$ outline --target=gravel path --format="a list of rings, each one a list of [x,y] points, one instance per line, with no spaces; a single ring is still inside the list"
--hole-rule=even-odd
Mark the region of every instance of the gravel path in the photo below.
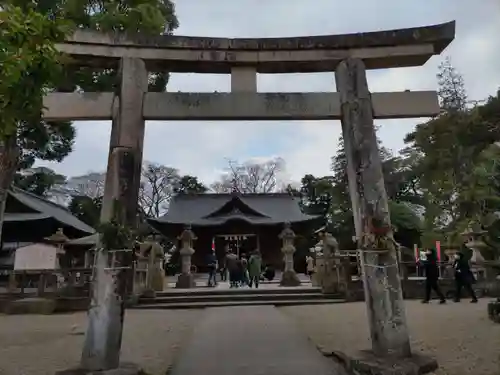
[[[496,375],[500,373],[500,325],[488,320],[486,308],[488,300],[484,299],[477,304],[470,304],[465,300],[458,305],[451,303],[439,306],[436,301],[428,305],[423,305],[417,301],[406,301],[406,312],[412,338],[413,351],[420,350],[437,358],[440,367],[434,375]],[[283,312],[293,317],[299,325],[315,344],[323,350],[330,351],[336,350],[348,353],[361,349],[370,348],[370,344],[365,303],[357,303],[311,306],[281,307]]]
[[[407,301],[406,308],[412,339],[413,350],[421,350],[436,357],[441,367],[434,375],[496,375],[500,373],[500,325],[490,322],[487,317],[486,308],[487,300],[481,300],[479,304],[473,305],[464,300],[459,306],[451,303],[442,306],[435,303],[423,305],[416,301]],[[0,315],[0,375],[53,375],[55,371],[77,366],[80,358],[86,321],[85,312],[65,315],[20,315],[14,316]],[[123,360],[139,363],[150,375],[163,375],[176,358],[180,348],[185,344],[207,312],[202,310],[129,310],[127,314],[122,353]],[[317,346],[326,351],[339,350],[347,353],[370,347],[365,307],[364,303],[285,307],[280,310],[292,317]]]
[[[0,315],[0,375],[53,375],[55,371],[77,366],[79,362],[84,338],[84,334],[87,318],[85,312],[65,315]],[[122,349],[122,360],[138,363],[151,375],[163,375],[172,363],[182,346],[191,335],[204,311],[200,310],[153,310],[149,311],[129,310],[125,318],[125,328]]]

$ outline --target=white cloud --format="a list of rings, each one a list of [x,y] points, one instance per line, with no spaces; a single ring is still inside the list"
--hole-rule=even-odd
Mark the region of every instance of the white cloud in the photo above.
[[[245,0],[181,0],[176,3],[181,26],[177,33],[188,35],[240,37],[261,37],[333,34],[410,27],[440,23],[455,19],[457,23],[456,39],[441,57],[434,57],[423,67],[394,69],[369,72],[368,78],[371,91],[394,91],[426,89],[435,89],[437,66],[444,56],[449,55],[457,69],[462,73],[471,99],[482,99],[495,92],[500,85],[500,51],[498,39],[500,32],[500,6],[497,0],[481,0],[481,6],[470,0],[403,1],[399,0],[359,0],[348,2],[289,0],[269,0],[265,1]],[[270,157],[280,154],[287,162],[287,171],[294,180],[306,173],[322,175],[329,173],[330,157],[336,153],[341,124],[335,121],[313,122],[298,122],[217,122],[148,122],[146,133],[144,159],[179,168],[182,172],[196,175],[209,183],[224,166],[226,158],[242,160],[253,157]],[[62,163],[56,165],[44,163],[67,175],[76,175],[104,169],[107,159],[110,125],[105,123],[80,123],[74,152]],[[294,75],[258,75],[258,91],[333,91],[335,87],[332,73]],[[172,74],[169,91],[230,91],[230,77],[225,75]],[[377,122],[382,126],[379,135],[386,147],[396,151],[403,147],[403,139],[419,120],[392,120]]]

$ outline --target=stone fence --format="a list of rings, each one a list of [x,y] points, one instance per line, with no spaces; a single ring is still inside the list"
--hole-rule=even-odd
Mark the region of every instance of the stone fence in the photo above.
[[[317,272],[313,278],[313,286],[320,286],[325,294],[342,294],[348,301],[359,301],[364,299],[363,280],[359,263],[352,261],[352,257],[346,256],[336,256],[329,259],[317,259]],[[472,270],[476,277],[476,281],[473,286],[479,296],[500,297],[500,261],[484,261],[484,262],[472,264]],[[423,270],[418,268],[415,262],[399,262],[398,266],[402,284],[404,298],[408,299],[423,298],[425,283],[425,276]],[[439,265],[440,275],[439,284],[447,298],[453,298],[455,294],[455,285],[453,268],[450,263],[442,261]]]
[[[62,312],[87,310],[91,295],[91,284],[93,277],[93,268],[70,268],[55,270],[17,270],[7,271],[9,281],[0,286],[0,312],[15,313],[14,302],[42,300],[49,301],[50,307],[48,312]],[[138,296],[145,293],[148,288],[148,266],[146,262],[136,261],[133,267],[133,280],[130,295],[131,303]]]

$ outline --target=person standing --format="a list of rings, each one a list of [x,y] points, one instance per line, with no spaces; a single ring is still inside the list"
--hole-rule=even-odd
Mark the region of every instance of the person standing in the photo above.
[[[227,254],[226,257],[226,266],[229,273],[230,286],[231,288],[236,287],[238,287],[238,280],[239,276],[238,271],[238,259],[237,255],[233,253],[231,249],[229,249]]]
[[[242,254],[241,257],[240,261],[241,263],[241,286],[248,285],[249,283],[248,263],[247,257],[246,254]]]
[[[255,285],[255,289],[259,287],[260,278],[262,270],[262,258],[260,253],[258,250],[254,250],[256,251],[250,256],[248,263],[249,279],[249,286],[251,289],[252,285]]]
[[[311,280],[315,270],[314,261],[314,259],[311,254],[308,254],[306,257],[305,262],[306,260],[306,271],[308,276],[309,276]]]
[[[439,270],[437,262],[437,255],[435,249],[427,249],[425,253],[425,257],[422,261],[425,272],[425,295],[424,299],[421,303],[429,303],[431,295],[431,291],[434,290],[440,299],[441,304],[447,303],[444,295],[440,289],[438,284],[439,274]]]
[[[455,284],[456,288],[455,295],[455,302],[460,302],[461,298],[461,294],[462,288],[466,290],[470,295],[472,299],[470,303],[477,303],[478,301],[477,297],[472,287],[472,285],[475,280],[474,276],[472,272],[468,261],[465,257],[465,253],[461,251],[455,254],[455,259],[453,267],[455,271]]]
[[[227,261],[227,254],[228,254],[230,250],[229,245],[226,245],[224,250],[224,254],[220,267],[219,271],[220,273],[221,281],[227,281],[228,276]]]
[[[207,283],[209,287],[216,286],[217,286],[217,282],[216,278],[217,272],[217,267],[218,263],[216,254],[214,249],[212,249],[211,252],[208,257],[207,261],[207,265],[209,269],[208,283]]]

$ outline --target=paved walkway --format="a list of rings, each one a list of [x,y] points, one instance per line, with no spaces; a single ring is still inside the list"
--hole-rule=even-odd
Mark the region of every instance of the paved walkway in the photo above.
[[[306,374],[323,375],[345,375],[346,373],[331,360],[323,356],[306,337],[299,333],[293,322],[274,307],[266,306],[255,306],[251,307],[236,307],[214,308],[207,311],[204,319],[195,330],[191,341],[185,348],[176,364],[172,370],[172,375],[193,375],[206,374],[229,375],[302,375]]]

